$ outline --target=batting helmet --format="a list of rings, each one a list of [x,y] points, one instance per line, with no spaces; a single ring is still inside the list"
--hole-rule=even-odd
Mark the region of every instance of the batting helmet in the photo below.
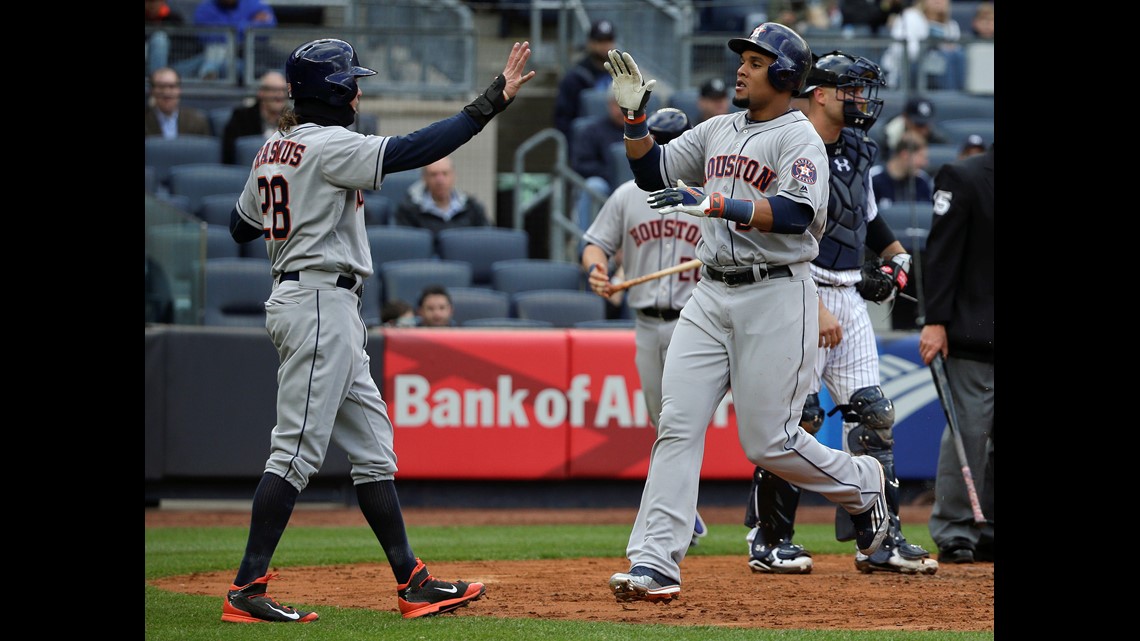
[[[688,118],[684,111],[671,107],[665,107],[654,112],[647,120],[648,129],[658,144],[665,144],[691,128]]]
[[[812,58],[809,46],[801,36],[791,29],[779,23],[767,22],[756,27],[747,38],[733,38],[728,41],[728,47],[735,53],[742,54],[746,50],[754,50],[773,56],[776,60],[768,69],[768,76],[770,84],[779,91],[790,91],[793,96],[798,96],[812,64]]]
[[[869,130],[881,113],[884,101],[878,97],[878,90],[885,85],[885,76],[878,64],[866,58],[849,54],[837,50],[818,57],[808,76],[802,94],[806,94],[821,86],[829,86],[847,90],[844,99],[844,119],[847,126]],[[863,89],[856,98],[855,89]]]
[[[376,75],[374,70],[359,66],[357,55],[350,43],[337,39],[321,39],[308,42],[296,48],[287,59],[285,67],[286,79],[291,88],[291,96],[295,99],[312,98],[334,106],[346,106],[356,98],[358,92],[357,77]]]

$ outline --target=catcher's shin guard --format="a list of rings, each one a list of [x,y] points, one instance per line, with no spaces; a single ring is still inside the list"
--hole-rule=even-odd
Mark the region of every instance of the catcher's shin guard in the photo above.
[[[893,405],[878,386],[859,388],[852,394],[849,404],[841,407],[844,415],[848,449],[854,455],[870,455],[882,463],[886,482],[885,486],[887,502],[891,517],[892,532],[898,533],[900,529],[899,510],[899,483],[895,471],[893,449],[893,434],[894,412]],[[849,515],[841,508],[836,509],[836,538],[840,541],[855,540],[855,534]]]
[[[757,536],[761,538],[764,544],[773,545],[782,540],[791,540],[794,533],[794,523],[801,492],[799,488],[770,472],[756,466],[754,473],[750,497],[746,510],[744,526],[757,529]]]

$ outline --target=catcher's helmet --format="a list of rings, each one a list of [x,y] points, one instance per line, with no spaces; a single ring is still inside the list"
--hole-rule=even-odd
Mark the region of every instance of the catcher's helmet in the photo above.
[[[866,58],[849,54],[836,50],[818,57],[808,75],[802,94],[807,94],[821,86],[828,86],[846,90],[844,101],[844,119],[847,126],[860,128],[865,131],[870,129],[881,113],[884,101],[878,97],[878,90],[885,85],[885,76],[878,64]],[[863,88],[857,98],[855,93],[858,88]]]
[[[658,144],[665,144],[691,128],[689,120],[684,111],[671,107],[665,107],[654,112],[647,120],[648,129]]]
[[[728,48],[741,55],[745,50],[755,50],[775,57],[776,61],[768,68],[768,76],[770,84],[779,91],[790,91],[793,96],[798,96],[812,63],[810,48],[805,40],[793,30],[779,23],[767,22],[756,27],[747,38],[733,38],[728,41]]]
[[[349,43],[338,39],[321,39],[308,42],[296,48],[287,59],[285,67],[286,79],[291,88],[291,98],[296,99],[312,98],[336,106],[346,106],[356,98],[358,91],[356,78],[377,74],[374,70],[360,66],[355,51]]]

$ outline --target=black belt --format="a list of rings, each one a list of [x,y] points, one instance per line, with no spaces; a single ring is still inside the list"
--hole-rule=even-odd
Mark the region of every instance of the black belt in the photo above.
[[[356,287],[356,280],[352,277],[342,274],[337,277],[336,286],[351,291]],[[300,281],[300,273],[295,271],[282,273],[279,278],[280,281]],[[362,296],[363,290],[363,284],[356,292],[357,296]]]
[[[638,312],[647,316],[669,321],[679,318],[680,310],[649,308],[637,309]]]
[[[733,272],[725,272],[719,271],[706,265],[706,270],[712,279],[723,282],[729,286],[735,286],[754,283],[756,282],[756,278],[751,268]],[[793,273],[788,265],[780,265],[771,267],[766,270],[760,268],[760,273],[762,277],[766,275],[768,279],[791,277]]]

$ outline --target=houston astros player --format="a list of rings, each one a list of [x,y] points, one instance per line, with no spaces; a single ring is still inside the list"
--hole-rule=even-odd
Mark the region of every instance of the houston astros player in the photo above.
[[[253,162],[250,177],[231,214],[231,234],[238,243],[264,238],[272,266],[273,292],[265,304],[267,330],[279,354],[277,420],[271,436],[271,452],[253,499],[251,523],[244,556],[223,605],[223,622],[310,622],[319,615],[280,604],[266,592],[271,560],[300,493],[322,465],[331,439],[347,452],[359,505],[385,554],[397,583],[398,606],[405,619],[449,612],[483,596],[484,584],[436,580],[410,547],[393,479],[397,471],[392,427],[383,398],[370,374],[365,325],[361,315],[361,286],[373,269],[366,233],[361,189],[381,189],[385,174],[423,166],[448,155],[481,131],[494,115],[504,110],[535,72],[522,73],[531,52],[528,43],[514,44],[505,67],[484,93],[458,113],[405,136],[367,136],[346,129],[354,122],[361,93],[356,79],[377,73],[360,65],[352,45],[339,39],[320,39],[303,44],[289,55],[284,68],[294,107],[283,114],[278,131],[268,139]]]
[[[895,474],[892,431],[895,409],[880,387],[878,349],[865,299],[886,300],[905,286],[911,259],[885,222],[878,217],[869,171],[879,155],[877,144],[866,135],[880,113],[883,101],[876,96],[886,82],[878,65],[865,58],[834,51],[817,58],[801,94],[805,100],[804,111],[826,145],[830,172],[828,214],[818,256],[810,263],[811,275],[819,290],[819,353],[800,425],[813,435],[821,428],[825,415],[817,395],[823,383],[843,414],[844,448],[855,454],[867,454],[881,461],[887,476],[887,497],[891,520],[890,533],[882,546],[870,556],[857,551],[854,565],[863,572],[883,571],[934,574],[939,566],[924,549],[904,540],[898,515],[898,481]],[[745,518],[750,552],[749,564],[753,571],[768,573],[809,573],[813,561],[802,546],[792,543],[795,516],[801,490],[761,466],[756,468]],[[837,538],[844,542],[854,538],[849,519],[836,515]],[[865,247],[886,261],[874,261],[878,271],[863,278]],[[887,287],[877,288],[871,275],[887,281]]]
[[[615,189],[583,236],[582,266],[588,271],[591,290],[604,297],[612,295],[608,264],[616,256],[620,256],[621,266],[627,280],[695,259],[700,233],[699,222],[678,212],[662,215],[648,206],[645,193],[631,179]],[[674,274],[630,287],[626,292],[628,306],[635,311],[636,365],[649,419],[656,429],[661,408],[661,380],[665,357],[674,326],[699,277],[699,270],[695,269]],[[684,111],[667,107],[657,111],[646,120],[649,132],[656,143],[663,145],[691,127]],[[698,512],[695,521],[691,544],[696,544],[708,531]]]
[[[619,601],[670,601],[681,592],[680,563],[687,554],[696,506],[706,429],[718,404],[732,386],[740,441],[747,459],[800,486],[821,494],[851,513],[859,549],[868,555],[878,550],[888,531],[883,466],[875,459],[825,447],[799,425],[818,352],[818,297],[808,264],[816,256],[827,213],[828,160],[823,142],[804,114],[790,107],[812,64],[810,49],[801,36],[779,23],[762,23],[746,37],[729,39],[728,47],[740,56],[733,103],[747,111],[712,117],[661,147],[647,133],[645,106],[656,81],[645,81],[630,53],[611,50],[607,67],[614,78],[613,91],[626,115],[626,150],[638,187],[651,192],[646,202],[663,214],[682,213],[696,217],[702,228],[696,256],[703,262],[702,275],[680,315],[666,357],[662,382],[662,410],[641,503],[627,546],[629,570],[611,575],[609,587]],[[686,185],[704,184],[703,191]]]

